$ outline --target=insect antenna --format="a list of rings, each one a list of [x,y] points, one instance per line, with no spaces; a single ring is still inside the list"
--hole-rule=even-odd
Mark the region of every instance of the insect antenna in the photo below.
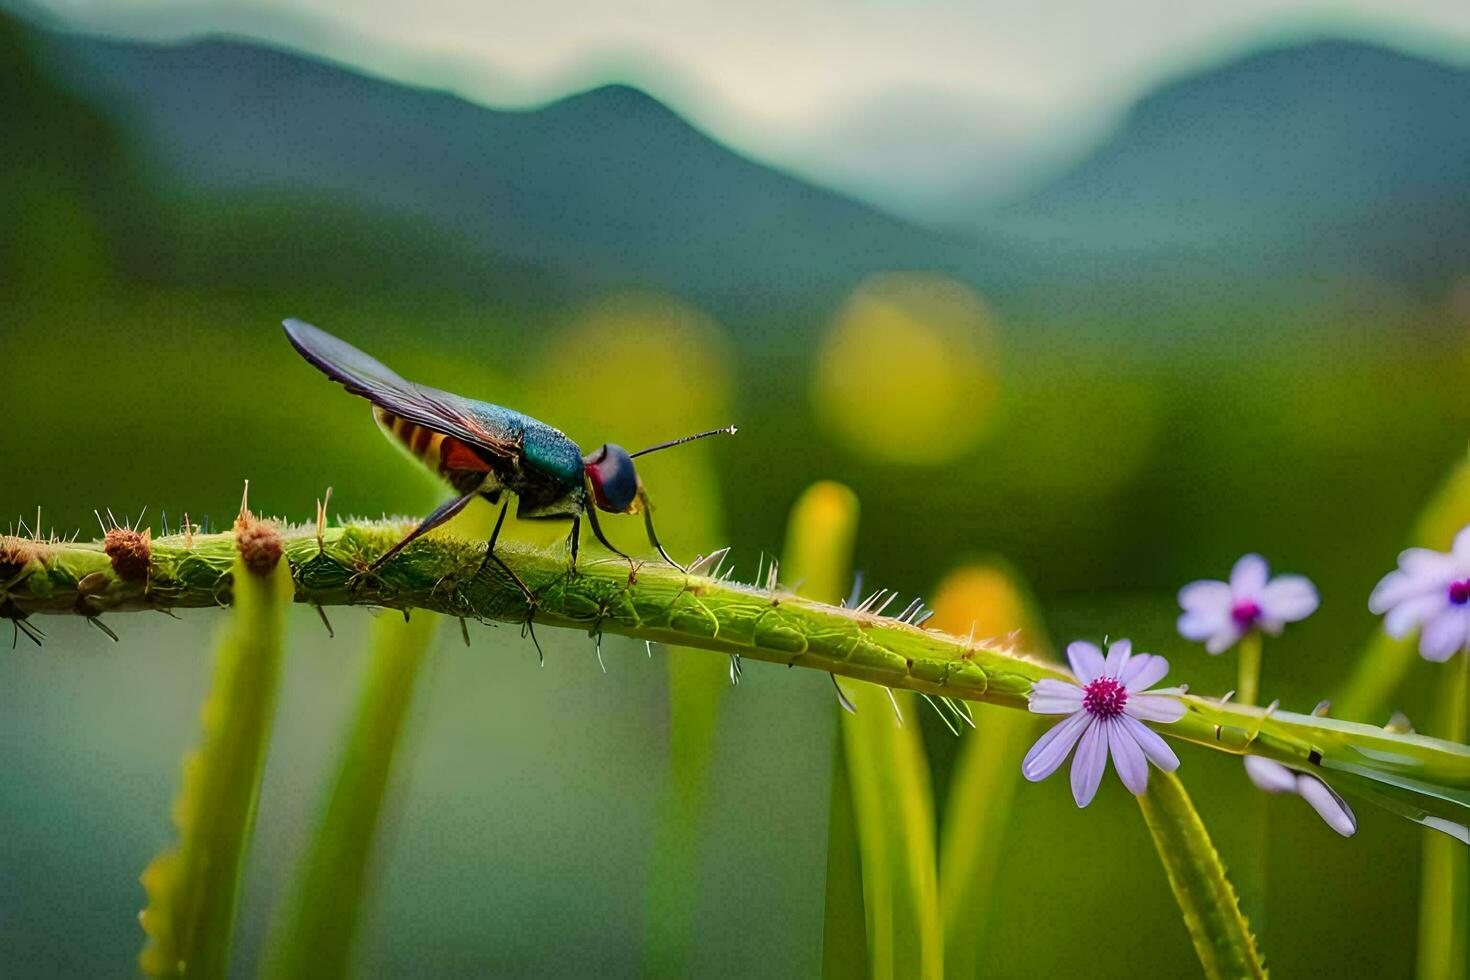
[[[735,435],[739,429],[733,425],[724,427],[695,434],[668,441],[630,454],[630,458],[634,458],[651,453],[710,436],[721,434]]]

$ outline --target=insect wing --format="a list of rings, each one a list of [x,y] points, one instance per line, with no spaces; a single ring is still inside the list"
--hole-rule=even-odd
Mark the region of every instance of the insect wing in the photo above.
[[[307,361],[348,390],[395,414],[445,435],[451,435],[495,455],[510,459],[519,453],[513,432],[496,432],[480,418],[485,412],[475,410],[476,403],[450,393],[409,382],[375,359],[351,345],[303,321],[288,318],[283,324],[289,340]]]

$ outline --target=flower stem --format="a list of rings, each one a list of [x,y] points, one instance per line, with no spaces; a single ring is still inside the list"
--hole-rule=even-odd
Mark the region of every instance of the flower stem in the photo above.
[[[1258,699],[1263,641],[1260,632],[1253,630],[1244,635],[1239,644],[1238,672],[1235,701],[1243,705],[1255,705]]]
[[[1258,946],[1218,853],[1184,786],[1174,772],[1151,772],[1146,793],[1137,797],[1207,979],[1262,977],[1267,975]]]
[[[1244,816],[1247,852],[1241,862],[1240,888],[1242,904],[1250,910],[1250,917],[1259,931],[1266,928],[1267,905],[1269,832],[1267,802],[1264,794],[1253,791],[1244,804]],[[1259,631],[1253,629],[1246,633],[1239,643],[1237,680],[1235,700],[1242,705],[1255,706],[1259,696],[1259,684],[1263,655],[1263,637]]]
[[[1423,844],[1417,970],[1418,980],[1465,980],[1470,944],[1467,940],[1470,924],[1470,853],[1455,841],[1440,834],[1424,834]],[[1442,685],[1435,721],[1437,735],[1470,743],[1470,653],[1462,651],[1458,656],[1460,667],[1458,680]]]

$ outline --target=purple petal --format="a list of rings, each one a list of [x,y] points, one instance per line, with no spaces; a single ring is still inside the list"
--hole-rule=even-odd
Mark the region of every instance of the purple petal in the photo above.
[[[1214,580],[1198,580],[1183,587],[1178,594],[1178,600],[1181,607],[1188,611],[1220,611],[1227,614],[1233,602],[1230,586],[1225,582]]]
[[[1029,750],[1022,764],[1023,775],[1030,781],[1038,781],[1052,774],[1066,758],[1093,717],[1085,712],[1078,712],[1049,729]]]
[[[1179,767],[1179,759],[1162,737],[1132,716],[1125,714],[1118,719],[1128,730],[1144,753],[1152,763],[1165,771],[1173,771]]]
[[[1118,679],[1130,694],[1140,692],[1147,689],[1167,675],[1170,666],[1165,658],[1150,654],[1141,654],[1132,658]]]
[[[1357,827],[1355,815],[1346,802],[1321,780],[1314,776],[1304,774],[1297,777],[1298,792],[1316,811],[1328,826],[1344,837],[1353,837]]]
[[[1140,720],[1168,723],[1176,721],[1183,717],[1187,709],[1177,698],[1146,693],[1144,694],[1130,694],[1124,707],[1124,713]]]
[[[1117,679],[1125,667],[1131,655],[1132,649],[1131,641],[1127,639],[1120,639],[1110,644],[1108,654],[1104,669],[1104,675]]]
[[[1081,688],[1068,682],[1048,678],[1037,681],[1034,685],[1028,700],[1028,708],[1032,713],[1045,714],[1069,714],[1081,710],[1084,692]]]
[[[1102,675],[1105,661],[1097,645],[1084,641],[1075,641],[1067,646],[1067,656],[1075,676],[1084,685]]]
[[[1295,575],[1283,575],[1271,580],[1262,592],[1261,608],[1267,618],[1283,622],[1297,622],[1312,614],[1318,607],[1320,601],[1316,588],[1306,577]]]
[[[1235,624],[1231,622],[1207,639],[1205,646],[1207,653],[1214,655],[1218,655],[1236,644],[1244,634]]]
[[[1072,764],[1071,773],[1071,784],[1075,801],[1080,808],[1085,808],[1094,797],[1105,771],[1108,756],[1107,739],[1103,724],[1091,724],[1082,737]]]
[[[1450,606],[1426,622],[1421,633],[1420,652],[1425,659],[1436,662],[1443,662],[1467,645],[1467,611],[1470,607],[1462,606]]]
[[[1457,562],[1463,565],[1470,564],[1470,526],[1466,526],[1457,533],[1454,539],[1452,547],[1452,553]]]
[[[1368,604],[1371,612],[1380,615],[1407,600],[1428,593],[1438,591],[1445,586],[1447,577],[1443,574],[1414,574],[1401,569],[1389,573],[1380,580],[1370,595]]]
[[[1144,753],[1132,734],[1120,720],[1114,719],[1106,723],[1108,743],[1114,766],[1126,788],[1135,795],[1140,795],[1146,790],[1148,777],[1148,763]]]
[[[1431,592],[1405,599],[1388,610],[1384,620],[1384,631],[1392,638],[1401,639],[1425,621],[1448,609],[1448,598],[1444,590],[1438,589]]]
[[[1275,761],[1255,756],[1245,756],[1243,763],[1248,776],[1257,788],[1269,793],[1294,793],[1297,789],[1297,776],[1295,772]]]
[[[1398,557],[1399,568],[1412,577],[1418,578],[1427,577],[1439,577],[1452,575],[1454,571],[1454,560],[1451,554],[1420,547],[1416,547],[1403,550]]]
[[[1231,622],[1228,609],[1222,611],[1210,610],[1196,610],[1183,613],[1178,619],[1178,631],[1184,638],[1197,642],[1203,642]]]
[[[1246,598],[1257,598],[1266,585],[1269,569],[1267,563],[1263,557],[1257,554],[1247,554],[1238,560],[1233,567],[1230,579],[1230,587],[1235,600]]]

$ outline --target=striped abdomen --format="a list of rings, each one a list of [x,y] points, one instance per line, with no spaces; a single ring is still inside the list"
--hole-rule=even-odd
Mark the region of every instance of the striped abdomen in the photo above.
[[[483,492],[493,491],[500,486],[489,465],[466,443],[452,436],[446,436],[418,423],[406,419],[375,405],[373,411],[375,420],[390,440],[404,448],[410,455],[441,476],[462,492],[467,492],[479,484]]]

